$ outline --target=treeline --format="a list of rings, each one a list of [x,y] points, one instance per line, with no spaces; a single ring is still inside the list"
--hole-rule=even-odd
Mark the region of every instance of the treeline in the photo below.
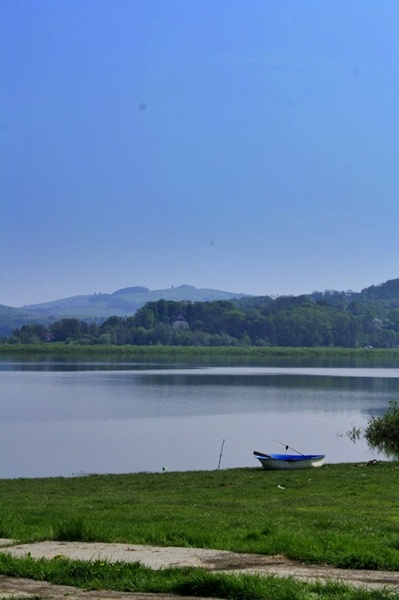
[[[11,344],[16,343],[30,344],[44,341],[89,344],[205,346],[268,346],[303,347],[336,347],[353,348],[362,347],[391,348],[399,346],[399,308],[397,302],[386,303],[372,299],[365,299],[351,293],[325,292],[309,296],[269,298],[262,297],[206,302],[179,302],[162,300],[148,303],[133,315],[126,318],[114,316],[100,324],[90,323],[74,318],[64,318],[48,326],[37,324],[24,325],[3,341]]]

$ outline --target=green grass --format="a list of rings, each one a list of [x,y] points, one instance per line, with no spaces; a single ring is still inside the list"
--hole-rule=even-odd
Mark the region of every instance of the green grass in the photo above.
[[[39,356],[48,355],[61,355],[68,356],[72,355],[101,356],[110,355],[115,356],[156,358],[193,357],[262,358],[327,358],[364,359],[368,362],[373,360],[399,358],[399,348],[377,349],[359,348],[319,347],[264,347],[242,346],[229,347],[225,346],[215,347],[166,346],[100,345],[88,345],[76,343],[53,342],[51,343],[29,344],[10,344],[4,343],[0,344],[0,355],[18,356],[23,355]]]
[[[201,569],[168,569],[154,571],[137,563],[130,564],[124,563],[111,564],[101,561],[84,562],[70,560],[60,557],[50,560],[35,560],[29,557],[22,559],[16,559],[4,554],[0,554],[0,574],[43,580],[56,584],[76,586],[88,590],[113,590],[124,592],[158,593],[221,598],[233,600],[394,600],[398,595],[385,589],[373,591],[352,588],[337,582],[327,582],[303,583],[290,578],[265,577],[257,575],[212,573]]]
[[[381,463],[373,466],[326,465],[319,469],[292,472],[276,471],[266,472],[259,468],[198,472],[94,476],[71,478],[0,480],[0,537],[9,537],[25,541],[50,539],[118,542],[223,549],[241,552],[279,554],[307,563],[327,563],[338,567],[399,570],[399,505],[397,501],[399,463]]]
[[[255,553],[278,554],[307,563],[328,563],[338,567],[399,570],[399,506],[397,500],[399,462],[371,466],[346,464],[326,465],[319,469],[292,472],[276,471],[267,472],[259,468],[197,472],[93,476],[64,478],[0,480],[0,536],[26,541],[50,539],[118,542],[210,548]],[[306,584],[290,579],[249,575],[211,573],[197,569],[169,569],[154,571],[138,564],[71,561],[61,557],[49,561],[13,558],[0,553],[0,574],[38,579],[90,589],[168,593],[234,599],[313,600],[321,599],[368,600],[387,600],[399,597],[388,590],[370,591],[355,589],[334,582]]]

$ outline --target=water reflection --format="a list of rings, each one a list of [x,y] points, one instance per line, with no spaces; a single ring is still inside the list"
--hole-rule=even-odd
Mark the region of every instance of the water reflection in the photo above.
[[[197,386],[208,385],[210,376],[214,386],[223,386],[231,383],[234,377],[234,385],[251,386],[259,387],[264,386],[278,387],[283,383],[285,387],[298,388],[309,388],[327,389],[332,388],[345,390],[368,389],[385,392],[398,390],[399,371],[386,374],[385,371],[365,377],[355,372],[343,375],[338,372],[332,374],[326,371],[307,373],[303,369],[301,374],[282,370],[278,373],[271,372],[266,374],[259,374],[259,370],[248,370],[246,374],[237,373],[237,369],[232,369],[230,373],[221,373],[216,369],[193,373],[188,371],[164,372],[146,372],[136,377],[142,385],[156,385],[160,386],[177,385],[193,385]]]
[[[365,370],[369,372],[374,369],[398,370],[398,359],[379,357],[375,358],[370,355],[354,357],[275,357],[269,357],[199,356],[184,357],[180,359],[172,356],[159,356],[155,359],[149,359],[144,356],[135,360],[128,356],[113,353],[102,355],[101,359],[84,356],[79,352],[75,355],[47,355],[23,354],[16,361],[14,355],[4,355],[0,357],[0,370],[43,370],[47,371],[60,370],[64,371],[111,370],[147,370],[152,368],[158,370],[216,367],[221,368],[226,367],[243,368],[247,367],[289,369],[332,369],[336,372],[341,369]]]
[[[370,448],[376,451],[385,457],[391,460],[399,460],[399,448],[398,446],[388,442],[384,442],[376,443],[368,442]]]

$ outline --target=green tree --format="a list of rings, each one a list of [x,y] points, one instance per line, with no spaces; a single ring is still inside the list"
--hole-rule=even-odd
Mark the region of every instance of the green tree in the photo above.
[[[48,332],[48,329],[44,325],[40,324],[27,324],[18,329],[13,331],[13,336],[17,337],[20,342],[25,344],[30,343],[39,343]]]
[[[231,309],[223,312],[223,313],[220,317],[220,327],[223,332],[230,336],[235,338],[240,339],[246,334],[246,332],[248,321],[244,312],[240,310],[235,309]]]
[[[136,327],[142,327],[145,329],[152,329],[155,325],[155,316],[154,312],[148,304],[142,308],[135,314],[134,319]]]
[[[50,329],[54,337],[55,341],[65,341],[69,339],[74,340],[79,340],[83,333],[88,333],[88,328],[87,323],[74,318],[65,318],[56,322],[51,325]]]

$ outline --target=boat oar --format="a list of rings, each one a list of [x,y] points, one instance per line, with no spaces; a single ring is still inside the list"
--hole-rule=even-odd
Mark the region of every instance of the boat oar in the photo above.
[[[289,449],[303,456],[305,455],[301,452],[275,439],[272,440],[285,446],[286,452]]]

